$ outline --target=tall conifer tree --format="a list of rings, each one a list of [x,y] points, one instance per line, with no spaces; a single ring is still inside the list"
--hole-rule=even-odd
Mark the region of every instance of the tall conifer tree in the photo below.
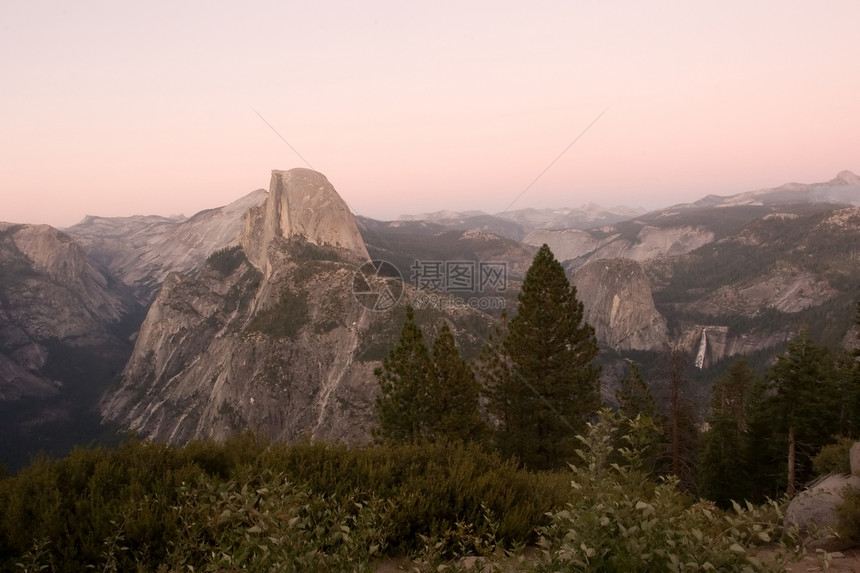
[[[811,475],[811,457],[831,438],[838,422],[835,398],[832,391],[836,373],[828,349],[814,344],[810,338],[808,332],[804,330],[796,339],[789,343],[786,353],[778,358],[776,363],[769,371],[767,377],[771,391],[771,407],[777,432],[782,433],[787,440],[786,463],[786,494],[794,496],[796,484]]]
[[[480,442],[485,434],[486,426],[481,416],[479,407],[480,387],[470,366],[464,361],[459,352],[453,335],[446,321],[433,344],[432,353],[433,368],[428,403],[427,432],[432,438]]]
[[[480,371],[487,387],[488,409],[496,418],[495,443],[504,454],[515,456],[528,467],[539,469],[558,467],[572,461],[577,444],[575,436],[584,431],[586,419],[599,407],[599,368],[592,363],[599,351],[593,328],[583,320],[583,304],[577,299],[575,287],[570,284],[561,265],[556,259],[547,245],[542,245],[525,277],[518,300],[518,310],[496,350],[489,350],[484,353]]]
[[[380,423],[374,434],[378,440],[399,443],[414,443],[422,441],[445,440],[480,441],[485,434],[485,425],[479,412],[480,388],[470,367],[461,357],[448,324],[444,323],[433,345],[432,356],[425,345],[421,330],[415,322],[413,309],[409,307],[398,343],[375,371],[380,387],[380,395],[375,403]]]
[[[374,431],[374,435],[378,441],[390,441],[398,443],[414,443],[423,439],[426,435],[425,429],[426,409],[432,377],[432,363],[420,329],[414,321],[414,312],[411,306],[406,308],[406,318],[397,344],[383,360],[382,365],[374,371],[380,385],[380,394],[376,401],[376,408],[379,419],[379,425]]]
[[[732,500],[739,501],[751,498],[744,446],[746,423],[746,412],[756,381],[756,377],[743,357],[733,362],[723,377],[714,385],[711,402],[711,414],[708,420],[708,430],[703,437],[703,445],[700,453],[698,479],[701,494],[724,507],[729,507]]]
[[[653,421],[657,421],[656,405],[652,394],[640,371],[638,364],[631,364],[630,372],[620,382],[620,386],[616,393],[619,412],[625,417],[633,419],[640,415],[649,418]]]

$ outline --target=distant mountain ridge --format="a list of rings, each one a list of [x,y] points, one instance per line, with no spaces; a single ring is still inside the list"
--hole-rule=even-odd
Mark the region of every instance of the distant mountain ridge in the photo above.
[[[860,206],[860,177],[850,171],[845,170],[838,173],[836,177],[826,182],[809,184],[795,183],[788,183],[776,188],[751,191],[729,196],[709,195],[689,205],[693,207],[720,207],[750,205],[782,205],[800,203],[823,203],[844,204]]]
[[[481,211],[466,211],[462,212],[447,210],[415,215],[402,215],[398,220],[389,222],[405,224],[424,222],[433,223],[450,230],[461,230],[478,229],[519,241],[529,232],[536,229],[563,229],[570,228],[583,229],[620,222],[645,213],[645,209],[619,206],[608,209],[594,203],[589,203],[579,208],[547,208],[541,209],[527,208],[502,212],[491,215]]]
[[[156,438],[179,441],[205,436],[220,438],[247,427],[288,440],[302,435],[349,440],[366,439],[376,387],[371,371],[396,338],[405,303],[416,297],[411,274],[414,261],[505,262],[508,289],[498,295],[514,313],[519,284],[539,244],[548,243],[574,283],[606,353],[605,383],[610,384],[626,363],[673,344],[694,352],[705,370],[735,354],[767,356],[807,323],[827,343],[840,342],[850,327],[860,274],[860,207],[860,178],[846,170],[826,183],[786,185],[724,197],[714,196],[645,213],[587,205],[579,209],[523,209],[501,214],[443,211],[415,220],[380,221],[353,216],[322,174],[302,169],[274,173],[270,191],[259,189],[227,205],[187,217],[90,217],[63,232],[44,225],[0,225],[0,434],[52,440],[39,432],[51,424],[71,440],[68,423],[101,403],[106,418]],[[366,313],[352,293],[354,270],[370,258],[391,261],[402,273],[405,295],[391,313]],[[429,326],[448,319],[473,357],[497,313],[458,306],[416,314]],[[102,390],[122,371],[122,381],[103,397]]]
[[[202,211],[189,218],[152,216],[110,217],[88,216],[81,222],[64,230],[84,247],[90,257],[102,265],[126,284],[132,287],[138,299],[145,304],[149,303],[168,274],[175,271],[184,272],[196,268],[212,253],[237,241],[243,229],[243,216],[249,209],[262,203],[267,195],[266,189],[258,189],[225,206]]]

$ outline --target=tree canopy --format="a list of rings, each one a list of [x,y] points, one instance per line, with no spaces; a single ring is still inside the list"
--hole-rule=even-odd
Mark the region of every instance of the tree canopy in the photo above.
[[[528,467],[542,469],[557,467],[572,460],[577,444],[575,436],[583,431],[587,420],[599,407],[599,368],[592,364],[599,351],[593,328],[584,321],[583,304],[577,299],[575,286],[570,284],[561,265],[546,244],[539,249],[526,275],[518,299],[517,313],[504,330],[500,331],[482,353],[480,370],[486,389],[489,411],[495,418],[495,444],[505,454],[515,456]]]
[[[435,440],[479,441],[483,438],[485,426],[479,411],[480,388],[470,367],[461,357],[453,335],[447,323],[443,323],[430,354],[424,342],[422,331],[415,322],[413,309],[408,306],[405,321],[398,342],[375,372],[380,388],[380,394],[376,402],[379,424],[374,434],[378,441],[387,441],[395,443],[412,443]]]

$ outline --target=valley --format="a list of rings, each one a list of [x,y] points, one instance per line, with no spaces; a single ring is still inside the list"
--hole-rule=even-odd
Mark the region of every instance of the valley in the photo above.
[[[651,212],[586,205],[582,209],[522,210],[499,214],[442,212],[385,221],[355,217],[325,177],[310,170],[273,171],[269,190],[256,190],[223,207],[206,210],[191,217],[90,217],[67,229],[3,223],[0,234],[0,416],[4,437],[0,461],[14,471],[39,449],[61,455],[71,444],[111,439],[125,431],[178,444],[201,438],[225,439],[247,427],[270,439],[293,441],[307,438],[366,444],[373,423],[377,384],[373,371],[395,340],[408,304],[417,305],[416,315],[431,336],[447,320],[466,357],[475,358],[502,310],[514,314],[519,286],[539,246],[546,243],[563,263],[601,343],[602,394],[609,403],[630,360],[640,363],[648,376],[659,377],[660,356],[669,348],[684,350],[700,396],[732,357],[742,355],[763,366],[802,328],[832,348],[852,344],[853,311],[860,282],[860,180],[847,171],[821,184],[795,184],[728,197],[712,197]],[[504,289],[428,293],[417,288],[416,261],[504,264]],[[369,311],[354,294],[356,268],[370,261],[389,261],[403,282],[399,298],[384,312]],[[492,295],[501,304],[469,305]]]

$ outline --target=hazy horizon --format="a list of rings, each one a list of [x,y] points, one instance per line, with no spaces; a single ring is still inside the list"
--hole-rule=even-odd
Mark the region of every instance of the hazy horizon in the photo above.
[[[795,182],[813,183],[831,180],[840,170],[859,172],[860,116],[857,111],[859,44],[855,39],[860,3],[839,0],[823,5],[810,2],[623,2],[618,4],[539,2],[520,7],[487,2],[416,5],[377,1],[331,6],[268,2],[237,6],[197,2],[127,6],[111,3],[8,2],[0,6],[0,59],[4,89],[0,93],[0,186],[0,221],[71,226],[87,215],[111,216],[191,214],[228,203],[268,183],[270,170],[309,166],[325,174],[357,214],[379,219],[441,210],[503,212],[553,160],[558,159],[511,208],[578,207],[589,202],[651,209],[695,200],[709,194],[728,195]]]

